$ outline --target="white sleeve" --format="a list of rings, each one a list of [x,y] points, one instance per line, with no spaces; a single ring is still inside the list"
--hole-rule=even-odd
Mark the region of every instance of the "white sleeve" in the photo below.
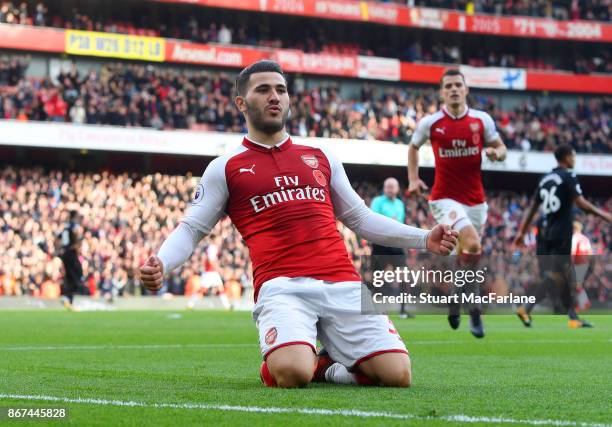
[[[421,119],[418,123],[416,129],[411,138],[410,144],[418,148],[425,144],[430,137],[431,121],[431,116],[426,116]]]
[[[180,223],[164,242],[158,252],[157,256],[161,260],[163,267],[163,273],[169,273],[184,263],[192,254],[197,244],[204,236],[204,234],[184,223]]]
[[[192,253],[198,243],[204,236],[209,234],[220,218],[223,216],[229,194],[225,177],[225,161],[220,157],[211,162],[205,171],[195,191],[191,204],[180,224],[166,239],[159,250],[158,255],[163,264],[165,273],[171,271],[186,261]]]
[[[495,124],[491,116],[485,113],[482,118],[484,127],[484,137],[486,143],[490,143],[500,138],[500,136],[496,129]]]
[[[187,224],[206,235],[208,235],[224,213],[229,196],[225,174],[225,170],[226,160],[221,157],[214,160],[208,165],[194,194],[190,207],[181,221]]]
[[[367,240],[377,244],[392,247],[426,249],[426,242],[429,231],[406,225],[377,213],[368,208],[365,203],[352,187],[349,181],[341,162],[326,150],[322,150],[330,163],[331,171],[331,179],[330,186],[335,214],[346,226]]]

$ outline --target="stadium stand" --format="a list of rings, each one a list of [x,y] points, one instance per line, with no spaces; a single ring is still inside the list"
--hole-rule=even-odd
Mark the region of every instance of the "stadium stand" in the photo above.
[[[145,292],[139,285],[138,268],[180,220],[193,187],[190,176],[172,176],[158,173],[153,175],[101,172],[77,173],[39,168],[17,168],[6,165],[0,173],[0,245],[9,249],[0,254],[0,295],[45,295],[45,287],[60,286],[61,262],[51,256],[55,237],[62,228],[68,209],[78,206],[85,218],[82,255],[86,288],[81,291],[86,294],[99,295],[109,288],[119,295],[139,295]],[[225,218],[217,225],[210,238],[200,244],[190,261],[167,278],[166,291],[176,294],[185,294],[199,278],[209,258],[217,258],[226,287],[238,282],[242,288],[250,288],[248,251],[229,219]],[[511,241],[529,199],[526,194],[503,192],[488,193],[489,218],[484,235],[483,248],[485,255],[510,258]],[[595,254],[612,250],[612,237],[601,221],[592,217],[584,217],[584,233],[591,237]],[[407,199],[407,223],[429,228],[434,222],[424,200]],[[339,223],[339,229],[352,256],[358,262],[360,256],[370,254],[368,244]],[[356,187],[367,203],[380,192],[379,183],[361,182]],[[508,267],[507,281],[523,287],[529,281],[520,277],[520,269]],[[604,293],[603,284],[593,281],[592,294]],[[612,198],[599,202],[612,209]]]
[[[513,15],[551,18],[561,20],[575,19],[605,21],[610,21],[610,3],[603,0],[577,1],[564,1],[538,0],[534,1],[522,0],[516,1],[498,0],[380,0],[385,3],[394,3],[434,8],[455,9],[471,13],[483,13],[499,15]]]
[[[610,4],[607,0],[567,1],[537,0],[533,1],[522,0],[518,1],[497,0],[378,0],[383,3],[393,3],[415,7],[439,8],[463,11],[469,14],[480,13],[499,15],[524,16],[550,18],[561,20],[590,20],[606,22],[610,21]],[[49,14],[48,4],[55,5],[57,9],[52,11],[52,22],[54,26],[61,26],[70,20],[63,20],[58,16],[58,2],[21,2],[3,1],[0,6],[0,23],[15,23],[40,26],[48,24]],[[73,13],[72,19],[85,22],[85,26],[91,25],[92,29],[97,27],[90,18],[78,14],[78,9],[74,8],[69,12]],[[126,28],[135,29],[131,23],[125,23]]]
[[[410,62],[568,70],[577,73],[612,73],[609,43],[574,41],[560,44],[556,41],[416,29],[291,16],[149,2],[134,2],[130,9],[118,3],[80,4],[50,0],[42,2],[0,2],[0,24],[58,28],[157,37],[223,46],[232,45],[297,49],[301,51],[394,58]],[[15,167],[5,159],[0,170],[0,246],[7,249],[0,252],[0,295],[54,295],[61,278],[61,263],[53,255],[54,237],[61,228],[67,210],[79,205],[86,219],[82,253],[86,279],[85,293],[96,295],[111,289],[118,294],[137,295],[144,293],[138,282],[138,267],[180,220],[193,187],[192,176],[111,172],[93,166],[86,173],[50,169],[43,161],[40,167]],[[245,132],[244,121],[232,103],[233,71],[141,62],[104,62],[72,56],[77,64],[54,75],[48,63],[60,57],[54,53],[4,53],[0,60],[0,118],[23,121],[51,121],[87,125],[154,128],[161,130],[189,129],[198,131]],[[289,75],[293,99],[288,131],[295,136],[382,140],[406,145],[419,119],[439,108],[436,87],[344,80],[336,76],[294,85],[297,76]],[[544,92],[474,91],[469,104],[492,113],[509,149],[550,152],[560,143],[571,143],[579,153],[612,153],[612,98],[605,95],[567,95],[562,102]],[[209,260],[217,257],[226,286],[250,287],[248,250],[227,218],[222,220],[211,239],[202,244],[188,263],[168,278],[165,289],[174,294],[190,294]],[[609,1],[411,0],[397,2],[405,5],[456,10],[472,14],[513,15],[570,20],[611,21]],[[529,197],[525,193],[503,192],[494,186],[488,196],[490,210],[483,246],[486,255],[510,256],[510,242]],[[585,233],[591,238],[597,253],[608,253],[612,247],[610,232],[592,217],[583,218]],[[407,201],[407,222],[425,228],[433,223],[424,200]],[[356,263],[370,248],[345,227],[339,226]],[[379,192],[379,184],[364,174],[358,176],[358,191],[367,201]],[[33,54],[46,62],[45,77],[29,72]],[[343,88],[349,84],[362,86],[357,96],[348,96]],[[507,277],[523,286],[516,268]],[[611,210],[612,198],[597,200]],[[607,284],[590,291],[604,295]],[[302,32],[294,32],[292,23],[299,23]],[[96,66],[84,73],[83,69],[95,62]],[[285,19],[290,25],[276,25]],[[140,13],[145,7],[153,13]]]
[[[574,48],[565,47],[562,56],[558,51],[531,45],[522,45],[504,40],[493,45],[476,43],[471,39],[443,36],[421,38],[411,33],[408,44],[405,37],[392,36],[384,43],[380,42],[381,28],[353,28],[350,33],[338,32],[336,28],[314,21],[302,20],[299,37],[284,26],[276,25],[278,21],[274,18],[266,25],[255,24],[252,20],[236,19],[212,14],[206,9],[184,10],[171,13],[160,12],[144,19],[136,10],[129,19],[125,18],[125,9],[97,14],[95,5],[88,6],[89,13],[81,12],[77,6],[67,10],[56,3],[29,5],[23,1],[19,7],[5,1],[0,12],[0,23],[43,26],[69,29],[149,36],[156,36],[186,40],[199,43],[211,43],[260,46],[297,49],[307,52],[365,55],[396,58],[401,60],[451,64],[463,63],[473,66],[496,66],[546,70],[561,69],[583,74],[612,72],[609,50],[604,45],[590,46],[580,45]],[[609,15],[602,14],[603,7],[585,3],[583,12],[578,15],[598,17],[605,22],[609,21]],[[465,10],[468,2],[432,2],[426,7],[442,7]],[[550,2],[528,2],[527,10],[538,10]],[[473,7],[476,12],[495,13],[485,4],[491,2],[481,2],[480,7]],[[498,2],[505,7],[518,2]],[[554,5],[550,10],[564,10],[562,6]],[[517,8],[515,13],[510,14],[520,15],[523,8]],[[544,15],[526,13],[530,16],[550,16]]]
[[[0,87],[0,117],[7,119],[49,121],[145,127],[160,129],[190,129],[244,132],[244,121],[232,103],[232,78],[225,73],[118,63],[102,65],[100,72],[93,70],[82,77],[75,67],[49,79],[23,79],[25,59],[18,58],[4,61],[13,64],[7,73],[3,73],[0,65],[0,78],[14,84]],[[292,116],[288,125],[291,133],[300,136],[382,140],[408,144],[419,118],[438,109],[437,91],[430,89],[411,89],[391,86],[379,91],[365,84],[358,99],[343,99],[337,86],[325,86],[293,91]],[[509,147],[525,150],[551,151],[560,143],[573,143],[578,153],[612,153],[612,142],[610,138],[612,99],[608,97],[576,101],[574,109],[568,111],[561,103],[548,103],[536,97],[511,111],[501,111],[491,97],[475,96],[471,106],[488,111],[495,117]]]

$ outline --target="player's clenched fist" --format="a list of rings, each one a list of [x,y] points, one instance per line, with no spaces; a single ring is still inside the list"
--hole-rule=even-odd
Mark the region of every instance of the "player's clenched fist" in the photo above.
[[[490,161],[499,161],[502,159],[502,155],[500,155],[499,151],[494,147],[487,147],[485,151],[485,153],[487,157]]]
[[[427,238],[427,250],[435,254],[446,256],[450,254],[458,243],[458,231],[451,229],[450,226],[443,224],[438,224],[432,229]]]
[[[146,288],[151,291],[155,291],[159,290],[162,286],[163,274],[163,265],[161,261],[158,257],[154,256],[150,256],[145,263],[140,269],[141,280]]]

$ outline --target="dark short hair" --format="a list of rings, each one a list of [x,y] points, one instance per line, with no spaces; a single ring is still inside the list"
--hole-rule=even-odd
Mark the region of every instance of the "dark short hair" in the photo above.
[[[237,77],[235,83],[235,88],[237,96],[244,96],[246,93],[249,80],[252,74],[266,72],[276,72],[280,74],[286,82],[286,79],[281,67],[277,62],[270,60],[261,60],[248,66],[241,71]]]
[[[445,70],[440,79],[440,86],[442,86],[443,80],[445,77],[450,76],[461,76],[462,79],[465,84],[465,78],[464,74],[458,69],[456,68],[451,68],[446,70]]]
[[[554,155],[557,161],[560,162],[567,156],[573,153],[574,149],[571,145],[567,144],[562,144],[557,147],[554,152]]]

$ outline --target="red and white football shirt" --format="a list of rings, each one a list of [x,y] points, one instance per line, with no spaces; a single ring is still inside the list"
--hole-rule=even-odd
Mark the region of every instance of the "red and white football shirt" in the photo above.
[[[485,112],[467,108],[465,112],[459,116],[453,116],[443,107],[437,112],[421,119],[410,142],[418,148],[430,139],[435,159],[435,171],[434,184],[429,200],[436,200],[448,198],[469,206],[485,203],[485,197],[481,173],[482,151],[485,143],[489,143],[499,138],[493,119]]]
[[[335,282],[360,280],[336,226],[336,216],[341,217],[364,203],[353,191],[340,163],[319,148],[295,144],[289,138],[273,147],[265,146],[244,138],[242,146],[230,153],[213,160],[207,168],[195,193],[191,207],[182,221],[207,235],[222,215],[227,213],[249,247],[253,267],[254,285],[257,293],[261,284],[275,277],[306,277]]]

